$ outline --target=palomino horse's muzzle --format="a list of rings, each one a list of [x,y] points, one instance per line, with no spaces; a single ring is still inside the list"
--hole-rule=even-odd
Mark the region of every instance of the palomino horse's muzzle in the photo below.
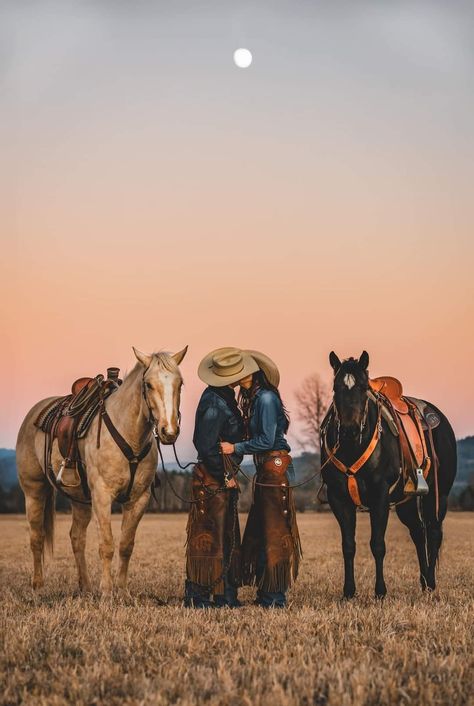
[[[179,435],[180,429],[178,425],[175,431],[170,433],[166,429],[166,427],[155,422],[152,428],[152,432],[155,439],[164,445],[171,445],[175,443]]]

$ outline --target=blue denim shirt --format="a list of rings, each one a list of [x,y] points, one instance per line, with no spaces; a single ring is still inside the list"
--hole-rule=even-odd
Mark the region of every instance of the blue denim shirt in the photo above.
[[[260,388],[256,393],[251,406],[249,429],[250,438],[246,441],[235,443],[235,450],[236,454],[257,454],[272,450],[291,450],[289,445],[285,438],[286,420],[281,402],[277,395],[271,390]]]
[[[223,461],[220,446],[220,441],[239,442],[244,436],[243,422],[235,400],[234,392],[230,389],[216,389],[210,386],[203,392],[196,411],[193,442],[198,454],[198,459],[203,462],[209,472],[215,477],[221,478],[224,473]],[[231,457],[236,464],[240,464],[242,460],[242,455],[236,451]]]

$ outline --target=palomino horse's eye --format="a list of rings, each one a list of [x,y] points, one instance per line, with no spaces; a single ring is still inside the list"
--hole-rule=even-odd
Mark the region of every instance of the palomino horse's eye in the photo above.
[[[149,390],[153,389],[151,384],[148,382],[146,382],[146,386],[148,390],[149,388]]]

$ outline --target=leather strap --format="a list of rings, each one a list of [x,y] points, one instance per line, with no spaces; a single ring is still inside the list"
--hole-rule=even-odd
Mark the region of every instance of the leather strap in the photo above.
[[[148,454],[152,445],[151,441],[147,442],[137,455],[132,448],[116,428],[113,423],[106,410],[104,408],[101,415],[108,430],[115,442],[129,462],[130,474],[130,479],[125,494],[121,494],[116,500],[121,503],[125,503],[129,501],[137,468],[139,464]]]
[[[335,454],[337,449],[337,445],[331,449],[328,448],[326,436],[324,439],[325,450],[331,462],[336,468],[347,476],[348,488],[350,496],[354,503],[358,506],[362,506],[357,480],[355,476],[357,472],[361,469],[370,458],[378,444],[380,437],[381,414],[382,408],[381,404],[377,401],[378,410],[377,419],[373,434],[369,443],[362,455],[350,466],[348,466],[338,459]]]

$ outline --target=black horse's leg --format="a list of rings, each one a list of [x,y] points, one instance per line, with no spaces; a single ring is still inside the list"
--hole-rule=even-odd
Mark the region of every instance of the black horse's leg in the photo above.
[[[436,517],[436,509],[431,507],[427,508],[426,513],[430,512],[430,517],[427,523],[428,567],[427,574],[427,588],[433,591],[436,587],[436,571],[439,552],[442,543],[443,535],[442,524],[447,511],[447,496],[440,496],[439,503],[438,517]]]
[[[328,488],[328,500],[331,508],[340,526],[342,541],[342,548],[344,560],[344,573],[345,571],[343,594],[344,598],[352,598],[355,594],[354,561],[356,546],[355,538],[356,516],[356,508],[352,501],[336,495],[332,493],[330,488]]]
[[[426,589],[428,584],[427,579],[428,574],[427,553],[425,532],[419,517],[415,498],[396,507],[396,511],[399,518],[402,522],[409,529],[410,535],[416,547],[420,570],[420,582],[422,590]]]
[[[389,507],[388,490],[385,484],[383,489],[376,489],[380,491],[370,506],[371,537],[370,544],[371,550],[375,560],[376,575],[375,586],[375,596],[378,598],[384,598],[387,592],[384,579],[383,568],[384,559],[386,551],[385,538],[389,512]]]

